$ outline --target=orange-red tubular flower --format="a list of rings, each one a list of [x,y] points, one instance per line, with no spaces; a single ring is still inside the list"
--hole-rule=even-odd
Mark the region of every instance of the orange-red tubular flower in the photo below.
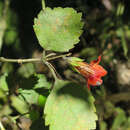
[[[101,85],[103,81],[102,81],[101,77],[105,76],[107,73],[107,71],[100,65],[99,64],[100,60],[101,62],[101,56],[99,56],[98,59],[93,61],[89,64],[85,62],[77,61],[78,65],[76,66],[75,67],[76,70],[80,73],[86,78],[87,84],[88,89],[90,89],[90,86],[97,86]]]

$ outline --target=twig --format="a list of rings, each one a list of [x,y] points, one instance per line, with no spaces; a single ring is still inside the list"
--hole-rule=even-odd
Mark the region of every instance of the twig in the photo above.
[[[42,58],[36,58],[22,59],[10,59],[2,57],[0,57],[0,62],[8,62],[17,63],[21,63],[34,62],[42,62],[43,61]],[[46,61],[54,60],[60,58],[67,56],[68,56],[72,53],[67,53],[69,54],[65,54],[61,55],[48,58],[46,58]]]
[[[30,59],[32,58],[28,59],[10,59],[2,57],[0,57],[0,62],[9,62],[16,63],[20,63],[33,62],[40,62],[41,60],[41,58],[34,58]]]
[[[56,59],[67,56],[70,56],[72,54],[70,53],[66,54],[65,54],[53,57],[45,59],[48,61]]]
[[[52,63],[46,62],[45,64],[47,65],[51,72],[56,82],[56,80],[58,80],[56,73],[57,73],[55,69],[51,64]]]

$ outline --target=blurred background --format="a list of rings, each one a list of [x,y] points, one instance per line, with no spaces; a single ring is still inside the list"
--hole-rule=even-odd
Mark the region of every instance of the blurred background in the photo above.
[[[99,119],[97,123],[97,130],[130,130],[130,62],[130,0],[61,0],[46,0],[46,6],[54,8],[55,7],[71,7],[83,14],[82,19],[85,24],[83,30],[84,30],[82,35],[80,38],[80,43],[75,46],[76,47],[69,51],[75,56],[85,59],[88,63],[92,60],[96,59],[101,53],[102,59],[101,63],[108,72],[107,76],[104,79],[104,84],[100,87],[96,87],[92,88],[92,93],[95,98],[95,103]],[[0,56],[8,58],[32,58],[41,57],[42,49],[38,43],[36,36],[33,29],[34,19],[38,14],[42,8],[41,4],[41,0],[0,0]],[[28,119],[21,116],[17,117],[20,112],[15,105],[10,103],[11,101],[10,97],[13,95],[18,96],[17,88],[21,87],[20,84],[22,79],[32,80],[31,75],[35,73],[46,74],[49,80],[52,80],[51,75],[48,70],[43,64],[39,63],[31,64],[33,63],[20,64],[4,63],[0,63],[0,119],[4,125],[8,130],[12,130],[19,129],[26,130],[30,129],[39,130],[49,129],[44,127],[44,121],[40,118],[33,123]],[[59,59],[52,62],[63,79],[65,79],[85,84],[84,78],[77,73],[73,72],[68,66],[64,60]],[[36,108],[39,113],[35,115],[39,117],[42,112],[41,108],[37,108],[34,104],[33,108]],[[4,92],[10,93],[7,96]]]

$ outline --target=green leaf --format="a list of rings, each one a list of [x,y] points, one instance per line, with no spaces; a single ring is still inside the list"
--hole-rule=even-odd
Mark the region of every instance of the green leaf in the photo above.
[[[35,110],[31,110],[30,112],[30,116],[29,114],[31,120],[33,121],[38,120],[40,116],[39,112]]]
[[[117,28],[116,34],[117,32],[117,37],[118,35],[121,39],[122,46],[123,48],[124,54],[127,58],[128,48],[127,43],[125,37],[124,28],[122,27],[118,29]]]
[[[23,114],[28,112],[29,108],[29,107],[26,102],[25,102],[18,97],[16,96],[12,96],[11,99],[11,103],[12,101],[11,105],[20,113]]]
[[[44,112],[45,116],[45,123],[46,125],[50,125],[50,130],[86,130],[95,129],[96,127],[96,123],[97,117],[95,113],[96,110],[94,106],[94,99],[92,95],[82,87],[77,85],[77,84],[67,81],[57,80],[59,81],[56,81],[55,85],[48,98],[47,99],[45,106]]]
[[[111,130],[116,130],[122,126],[127,120],[124,110],[120,108],[116,108],[117,115],[116,116],[113,122],[113,124]]]
[[[23,64],[18,70],[18,73],[22,76],[27,78],[33,74],[35,73],[35,69],[33,64],[31,63],[25,63],[27,64]]]
[[[5,73],[1,76],[0,77],[0,89],[2,89],[4,91],[8,92],[9,88],[8,90],[8,85],[6,79],[6,78],[8,75],[9,74]]]
[[[68,51],[74,47],[74,45],[78,43],[79,42],[79,38],[82,32],[83,22],[81,22],[81,18],[82,14],[81,13],[77,13],[74,9],[70,8],[63,8],[57,7],[59,8],[50,9],[52,8],[45,8],[44,12],[43,10],[39,13],[38,18],[35,18],[34,23],[34,30],[39,41],[39,43],[43,48],[47,50],[51,50],[59,52],[64,52]]]
[[[20,93],[19,97],[22,99],[24,99],[23,102],[24,100],[30,104],[37,104],[38,102],[38,98],[39,94],[34,90],[30,89],[31,90],[27,90],[19,89],[19,93]]]
[[[29,77],[30,78],[25,78],[22,80],[21,80],[20,84],[20,88],[18,90],[19,96],[21,100],[22,98],[22,100],[27,102],[29,104],[38,104],[40,106],[44,106],[46,99],[46,97],[48,94],[49,93],[47,89],[49,89],[51,86],[50,82],[47,81],[46,77],[42,74],[35,74]]]
[[[35,75],[38,79],[37,84],[33,87],[36,89],[42,88],[49,89],[51,88],[51,83],[48,82],[45,76],[46,75],[40,74],[35,74],[34,77]]]
[[[38,104],[41,108],[42,107],[44,106],[46,101],[46,97],[42,95],[39,95],[38,100]]]

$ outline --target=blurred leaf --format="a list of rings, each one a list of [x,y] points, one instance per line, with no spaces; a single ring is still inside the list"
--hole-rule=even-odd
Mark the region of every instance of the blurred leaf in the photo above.
[[[8,75],[9,74],[5,73],[1,76],[0,77],[0,89],[1,89],[6,92],[8,92],[9,88],[8,90],[8,85],[6,79],[6,78]]]
[[[18,22],[18,18],[16,12],[14,11],[9,8],[7,14],[7,29],[9,30],[13,30],[11,29],[15,30],[16,30],[16,29]]]
[[[20,99],[24,99],[23,102],[25,100],[27,103],[32,104],[37,104],[38,102],[38,98],[39,94],[34,90],[30,89],[31,90],[26,90],[20,89],[18,90],[20,95],[19,94]]]
[[[124,111],[122,111],[124,110],[120,108],[116,108],[117,115],[116,116],[113,123],[112,128],[111,130],[116,130],[121,127],[121,125],[125,122],[126,122],[127,119]]]
[[[80,53],[81,56],[87,57],[96,55],[97,57],[97,49],[93,47],[89,47],[82,49],[82,51]]]
[[[117,16],[119,16],[123,15],[125,7],[123,3],[119,2],[118,6],[117,7],[117,13],[116,11]]]
[[[6,38],[4,38],[6,45],[10,45],[15,43],[17,37],[17,33],[16,30],[10,29],[12,30],[9,30],[5,32],[5,36],[4,37]]]
[[[85,130],[96,129],[96,123],[97,117],[95,113],[94,100],[93,96],[88,92],[80,86],[77,85],[77,84],[66,81],[59,80],[57,81],[56,81],[55,85],[51,93],[47,99],[45,106],[44,112],[45,114],[45,123],[46,125],[50,125],[50,130],[73,130],[71,129],[78,130]]]
[[[33,74],[35,73],[35,69],[33,64],[31,63],[25,63],[27,64],[23,64],[18,70],[18,73],[22,76],[27,78]]]
[[[42,107],[44,106],[46,101],[46,97],[42,95],[39,95],[38,100],[38,104],[41,108]]]
[[[74,45],[78,43],[79,41],[79,36],[80,36],[82,32],[83,22],[81,22],[81,18],[82,14],[81,13],[77,13],[73,8],[63,8],[57,7],[59,8],[50,9],[52,8],[47,8],[43,11],[40,12],[37,19],[34,20],[34,30],[36,34],[39,41],[39,43],[43,48],[47,50],[51,50],[59,52],[64,52],[68,51],[74,47]]]
[[[1,72],[4,73],[9,73],[13,71],[13,67],[12,63],[3,63]]]
[[[105,121],[101,121],[100,124],[100,130],[107,130],[107,123]]]
[[[121,38],[122,42],[122,46],[124,51],[124,55],[127,56],[128,50],[127,44],[124,34]]]
[[[45,88],[46,89],[50,89],[51,88],[51,84],[47,81],[46,76],[42,74],[35,74],[34,77],[35,75],[38,79],[37,83],[34,87],[34,89]]]
[[[33,121],[38,120],[40,116],[39,112],[35,110],[31,110],[30,113],[30,119]]]
[[[29,111],[29,107],[26,102],[20,99],[19,97],[15,96],[11,96],[11,104],[19,113],[24,114],[28,112]]]
[[[3,109],[0,109],[0,117],[5,116],[6,116],[12,113],[12,109],[8,106],[10,105],[5,105],[1,108]]]
[[[2,16],[3,10],[3,3],[4,2],[0,1],[0,21]]]
[[[31,126],[30,129],[31,130],[49,130],[48,127],[47,128],[44,124],[44,120],[40,118],[37,120],[33,121]]]
[[[5,101],[7,97],[6,97],[5,93],[1,88],[0,90],[0,98],[5,99]]]
[[[124,31],[123,28],[119,28],[118,30],[117,28],[116,34],[117,32],[117,37],[118,35],[121,39],[122,46],[124,51],[124,55],[127,56],[128,50],[127,43],[125,37]]]
[[[130,26],[125,25],[124,29],[125,28],[126,37],[129,39],[130,39]]]

